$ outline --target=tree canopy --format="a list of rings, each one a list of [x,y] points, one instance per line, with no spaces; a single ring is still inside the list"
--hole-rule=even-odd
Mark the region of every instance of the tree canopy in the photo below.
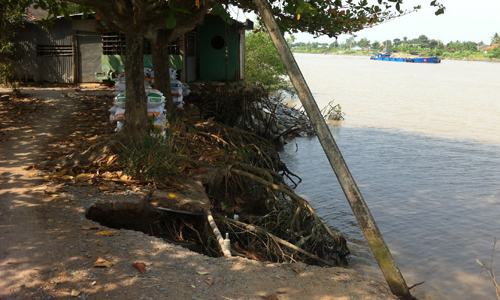
[[[500,44],[500,35],[497,33],[495,33],[491,38],[491,43],[492,45],[496,44]]]

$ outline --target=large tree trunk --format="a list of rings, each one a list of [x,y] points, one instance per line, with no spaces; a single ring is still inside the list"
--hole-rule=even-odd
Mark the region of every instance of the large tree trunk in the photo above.
[[[155,37],[149,40],[152,47],[153,64],[154,68],[154,74],[155,88],[162,92],[166,99],[166,103],[167,115],[169,119],[176,108],[174,103],[172,99],[170,82],[169,65],[169,61],[168,44],[170,43],[169,39],[169,35],[166,30],[160,29],[156,31]]]
[[[147,114],[147,102],[144,85],[143,47],[144,43],[143,35],[139,33],[128,30],[126,34],[126,61],[125,65],[126,85],[126,96],[125,123],[121,134],[128,138],[133,142],[140,141],[142,136],[149,133],[149,126]]]

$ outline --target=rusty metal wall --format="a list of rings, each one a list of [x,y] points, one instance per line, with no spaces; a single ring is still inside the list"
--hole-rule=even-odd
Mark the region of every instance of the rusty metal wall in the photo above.
[[[27,24],[21,31],[17,39],[20,56],[18,62],[18,75],[19,79],[27,81],[61,83],[73,83],[72,35],[72,28],[71,21],[67,20],[57,20],[53,27],[48,30],[43,29],[33,24]]]

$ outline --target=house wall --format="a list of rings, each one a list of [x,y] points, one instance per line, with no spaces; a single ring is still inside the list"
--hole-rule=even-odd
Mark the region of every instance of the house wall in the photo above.
[[[240,48],[239,50],[240,40],[239,31],[235,25],[229,25],[220,18],[215,16],[207,15],[205,19],[204,24],[199,27],[199,47],[200,51],[199,78],[201,80],[226,81],[226,50],[225,46],[226,40],[226,24],[229,28],[228,49],[229,66],[228,79],[233,80],[239,79],[239,58]]]
[[[98,31],[98,22],[94,19],[79,20],[77,16],[74,20],[58,19],[50,29],[45,30],[32,23],[27,23],[18,36],[17,41],[20,56],[17,71],[18,79],[28,81],[62,83],[97,82],[96,73],[106,71],[123,72],[125,63],[124,44],[119,43],[117,47],[123,47],[122,51],[118,51],[117,55],[109,55],[103,52],[103,48],[109,47],[109,42],[105,41],[105,35]],[[226,26],[228,30],[228,50],[229,56],[228,80],[237,80],[243,78],[244,62],[239,60],[244,55],[244,32],[240,33],[241,25],[229,25],[217,16],[208,15],[205,20],[205,24],[189,34],[189,38],[181,39],[184,50],[174,55],[170,55],[170,67],[181,71],[183,81],[205,80],[226,81]],[[153,68],[151,55],[145,51],[144,62],[144,68]]]
[[[39,82],[45,81],[50,82],[71,83],[73,80],[73,57],[72,30],[71,21],[65,20],[57,20],[54,26],[48,30],[43,29],[33,24],[27,24],[17,37],[18,43],[18,51],[20,55],[18,70],[18,78],[26,81],[31,80]]]
[[[124,55],[102,55],[101,59],[102,71],[106,71],[110,70],[114,72],[124,72],[125,68],[126,56]],[[183,67],[183,63],[181,55],[169,55],[169,61],[170,67],[180,71]],[[153,68],[152,55],[144,55],[144,68]]]

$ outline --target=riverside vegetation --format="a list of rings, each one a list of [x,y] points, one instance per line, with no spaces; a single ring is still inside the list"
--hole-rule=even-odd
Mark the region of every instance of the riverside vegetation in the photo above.
[[[292,52],[303,53],[334,54],[343,55],[371,55],[384,50],[414,55],[418,55],[423,57],[430,56],[437,56],[443,59],[470,60],[477,60],[500,61],[500,36],[496,32],[492,37],[489,45],[483,42],[459,41],[444,43],[441,40],[431,39],[424,35],[420,35],[418,38],[412,39],[405,37],[401,39],[397,38],[381,42],[375,41],[372,42],[365,38],[358,40],[354,37],[347,39],[343,44],[336,41],[330,44],[326,43],[305,43],[301,42],[291,43]],[[357,45],[360,49],[354,50]]]

